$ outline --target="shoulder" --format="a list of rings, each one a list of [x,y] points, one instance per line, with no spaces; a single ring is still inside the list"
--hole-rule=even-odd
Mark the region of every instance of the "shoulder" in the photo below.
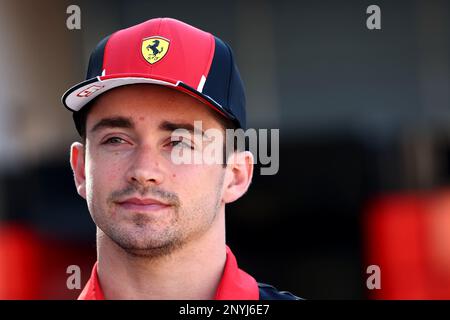
[[[259,300],[303,300],[302,298],[298,297],[287,291],[280,291],[275,288],[276,287],[263,283],[259,283],[258,281],[259,296]]]

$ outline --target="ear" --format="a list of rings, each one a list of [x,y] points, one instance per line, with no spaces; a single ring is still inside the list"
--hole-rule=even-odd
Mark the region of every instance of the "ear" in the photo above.
[[[75,183],[77,190],[78,194],[86,200],[86,189],[85,166],[84,145],[78,142],[74,142],[71,146],[70,161],[71,166],[74,176]]]
[[[246,193],[251,182],[253,173],[254,158],[252,153],[248,151],[241,152],[235,152],[228,158],[227,171],[226,175],[225,175],[223,199],[225,203],[230,203],[238,199]]]

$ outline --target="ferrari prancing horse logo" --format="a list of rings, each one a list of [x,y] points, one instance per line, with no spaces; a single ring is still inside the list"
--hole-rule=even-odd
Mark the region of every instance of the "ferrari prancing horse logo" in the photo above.
[[[141,48],[142,54],[146,61],[153,64],[159,61],[167,54],[169,47],[169,40],[164,38],[155,36],[155,37],[146,38],[142,42],[142,46]]]

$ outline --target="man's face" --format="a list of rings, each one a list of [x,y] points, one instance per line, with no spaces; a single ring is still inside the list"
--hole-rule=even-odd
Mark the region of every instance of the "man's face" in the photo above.
[[[224,207],[223,195],[224,177],[227,169],[219,164],[175,164],[171,159],[171,153],[174,148],[182,148],[182,152],[194,152],[199,146],[194,143],[194,134],[178,137],[174,142],[171,134],[175,128],[193,126],[195,121],[202,120],[203,131],[210,128],[222,129],[220,124],[211,113],[207,106],[187,95],[165,87],[148,85],[133,85],[114,89],[98,98],[88,116],[86,124],[86,140],[84,162],[85,195],[90,213],[99,229],[121,247],[133,255],[154,256],[166,254],[186,242],[201,236],[208,230]]]

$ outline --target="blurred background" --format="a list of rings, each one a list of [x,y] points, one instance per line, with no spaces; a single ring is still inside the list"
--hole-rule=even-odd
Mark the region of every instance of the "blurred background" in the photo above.
[[[67,290],[68,265],[80,265],[83,288],[95,259],[95,228],[84,201],[76,194],[69,162],[69,145],[78,138],[70,114],[59,102],[64,91],[84,78],[90,52],[105,35],[154,17],[174,17],[215,34],[232,46],[247,89],[248,115],[250,128],[280,128],[280,171],[274,176],[256,175],[248,194],[227,209],[227,241],[237,257],[240,266],[259,280],[308,299],[450,299],[450,293],[450,38],[449,1],[303,1],[281,0],[239,1],[142,1],[132,0],[66,1],[0,0],[0,299],[75,299],[82,290]],[[368,30],[366,9],[371,3],[381,7],[381,30]],[[73,3],[81,8],[81,30],[68,30],[66,9]],[[369,289],[367,268],[372,265],[380,266],[381,289]]]

